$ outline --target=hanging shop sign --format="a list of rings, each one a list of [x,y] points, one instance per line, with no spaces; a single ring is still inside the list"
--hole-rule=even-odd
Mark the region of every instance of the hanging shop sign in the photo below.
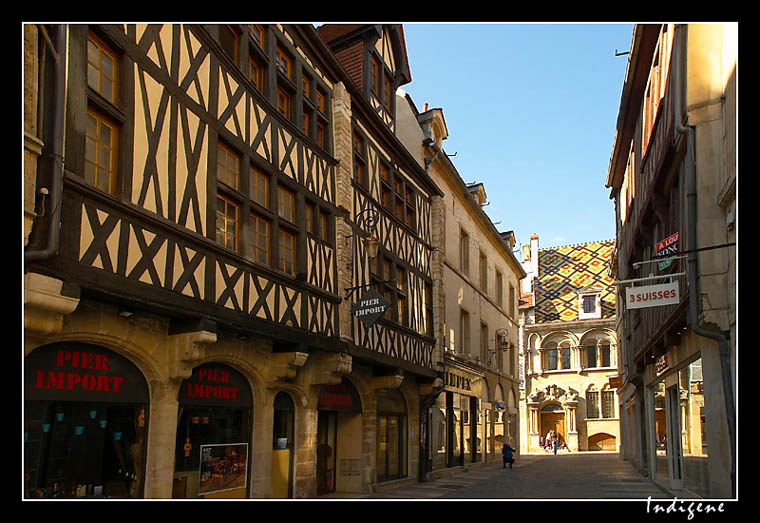
[[[655,258],[662,258],[676,255],[678,253],[679,245],[679,233],[677,232],[656,244],[655,249]],[[673,260],[665,260],[667,261],[658,262],[658,266],[660,270],[664,270],[670,266]]]
[[[350,412],[361,412],[361,401],[355,387],[344,380],[340,384],[323,385],[320,389],[317,408],[320,410],[324,410]]]
[[[202,495],[229,490],[245,488],[247,483],[248,443],[237,443],[233,444],[200,445],[200,477],[198,494]]]
[[[230,367],[217,363],[210,363],[196,367],[190,378],[184,380],[180,388],[179,400],[182,405],[245,407],[253,404],[249,385],[244,376]]]
[[[614,376],[609,376],[608,379],[609,384],[610,388],[618,389],[623,387],[623,376],[621,375],[616,375]]]
[[[358,303],[355,303],[351,308],[352,315],[360,320],[364,323],[365,327],[369,327],[375,323],[385,312],[391,303],[376,291],[370,287],[362,296]]]
[[[626,308],[633,309],[678,304],[680,299],[679,296],[678,281],[670,282],[670,283],[637,287],[626,287]]]
[[[655,363],[655,367],[656,375],[658,376],[665,372],[669,367],[667,355],[662,355],[657,359]]]
[[[102,347],[85,343],[69,342],[53,344],[35,349],[26,359],[24,364],[25,376],[25,400],[91,401],[137,403],[148,402],[148,393],[145,380],[141,372],[132,362],[116,353]]]

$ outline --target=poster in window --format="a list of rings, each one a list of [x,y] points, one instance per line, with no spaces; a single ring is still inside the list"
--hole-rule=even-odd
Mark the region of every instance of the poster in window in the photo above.
[[[200,445],[200,478],[198,494],[201,495],[247,487],[248,443],[236,443],[234,444],[224,444]]]

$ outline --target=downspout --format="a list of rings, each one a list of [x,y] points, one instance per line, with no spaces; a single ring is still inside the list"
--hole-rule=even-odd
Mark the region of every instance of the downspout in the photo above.
[[[698,320],[699,306],[698,256],[696,243],[697,233],[697,199],[696,162],[694,147],[694,135],[689,127],[682,124],[684,96],[685,87],[685,56],[688,26],[684,24],[677,24],[674,60],[674,116],[675,131],[687,138],[687,157],[685,162],[688,235],[692,244],[689,248],[688,263],[689,301],[688,310],[688,326],[696,335],[715,340],[718,344],[727,422],[731,449],[731,473],[732,495],[735,491],[735,480],[736,460],[735,440],[736,436],[735,405],[730,356],[729,336],[700,328]]]
[[[63,179],[63,131],[65,106],[66,52],[67,28],[65,24],[57,26],[55,50],[49,49],[53,57],[55,65],[55,75],[53,81],[54,97],[52,106],[50,151],[46,158],[50,167],[51,176],[50,181],[50,199],[52,204],[49,208],[47,237],[44,248],[39,250],[27,250],[24,254],[24,264],[47,259],[57,253],[60,242],[61,224],[60,226]]]

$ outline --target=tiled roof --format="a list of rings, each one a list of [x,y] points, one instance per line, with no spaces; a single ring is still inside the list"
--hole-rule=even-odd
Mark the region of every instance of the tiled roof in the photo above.
[[[535,310],[536,322],[560,321],[572,321],[578,319],[578,292],[591,287],[600,290],[601,296],[602,319],[615,316],[615,290],[612,277],[608,274],[608,265],[615,246],[614,240],[608,240],[538,250],[539,278],[534,282],[536,298],[536,306]]]

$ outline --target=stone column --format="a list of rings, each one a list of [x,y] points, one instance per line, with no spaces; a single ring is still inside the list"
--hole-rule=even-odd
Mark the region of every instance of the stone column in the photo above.
[[[576,420],[578,400],[569,400],[565,402],[565,407],[567,426],[566,443],[569,449],[575,451],[579,450],[579,441]]]
[[[144,497],[158,499],[172,499],[178,408],[178,395],[181,378],[163,381],[154,380],[149,383],[151,396],[149,426],[146,462]]]
[[[176,440],[179,388],[183,380],[191,376],[194,366],[202,360],[205,354],[205,345],[217,342],[216,334],[205,331],[199,331],[172,335],[168,337],[166,345],[166,356],[168,360],[168,377],[151,380],[149,384],[151,397],[144,495],[147,498],[171,499],[172,495]]]
[[[539,416],[538,411],[539,403],[528,403],[528,414],[529,432],[528,451],[539,449],[541,446],[539,428]]]
[[[337,274],[337,291],[339,295],[344,296],[344,289],[352,286],[352,271],[348,269],[353,265],[353,243],[348,237],[354,233],[345,219],[353,215],[353,190],[352,186],[353,170],[353,154],[351,97],[342,83],[334,85],[332,100],[333,106],[332,118],[333,140],[333,155],[338,161],[335,173],[335,205],[342,210],[344,216],[335,220]],[[339,321],[341,338],[351,341],[351,300],[343,300],[339,306]]]

